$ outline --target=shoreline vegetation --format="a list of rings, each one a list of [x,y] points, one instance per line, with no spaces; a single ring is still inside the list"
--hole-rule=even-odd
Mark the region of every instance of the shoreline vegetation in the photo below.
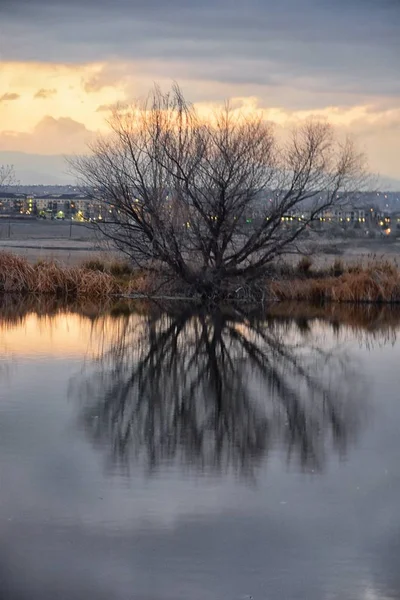
[[[40,296],[51,296],[70,300],[82,298],[97,301],[108,298],[163,298],[191,300],[205,300],[200,295],[174,278],[132,267],[128,262],[95,258],[85,261],[79,266],[71,267],[52,261],[39,261],[33,266],[24,258],[9,252],[0,252],[0,294],[14,294]],[[302,301],[317,305],[327,303],[380,304],[400,304],[400,271],[395,263],[387,261],[372,260],[366,264],[346,264],[337,258],[330,267],[315,268],[311,257],[303,256],[295,264],[281,263],[272,265],[267,276],[253,286],[238,284],[227,291],[223,301],[246,301],[250,303]]]

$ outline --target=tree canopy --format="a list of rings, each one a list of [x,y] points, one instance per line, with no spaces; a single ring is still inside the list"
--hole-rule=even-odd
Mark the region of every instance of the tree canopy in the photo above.
[[[363,184],[365,176],[365,161],[350,139],[338,140],[332,127],[326,122],[310,120],[293,129],[287,141],[279,142],[273,125],[258,114],[239,114],[227,104],[207,119],[202,118],[194,106],[186,101],[179,87],[175,85],[169,93],[163,93],[156,87],[145,102],[137,103],[128,110],[116,110],[110,121],[110,133],[91,144],[91,154],[72,160],[72,166],[81,184],[106,206],[106,218],[97,224],[103,234],[135,263],[147,269],[166,271],[205,295],[217,295],[240,283],[248,285],[266,274],[271,261],[292,249],[322,212],[346,202]],[[285,222],[291,216],[290,224]]]

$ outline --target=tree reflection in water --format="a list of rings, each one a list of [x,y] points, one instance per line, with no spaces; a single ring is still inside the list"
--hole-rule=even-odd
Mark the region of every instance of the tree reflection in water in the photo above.
[[[185,464],[202,469],[233,470],[247,475],[276,447],[284,448],[289,459],[297,457],[303,469],[322,469],[332,448],[343,454],[358,428],[359,387],[355,373],[337,342],[317,344],[316,330],[303,320],[277,319],[233,308],[207,311],[169,307],[152,309],[144,316],[126,315],[118,321],[118,331],[105,344],[94,370],[86,373],[79,386],[84,402],[83,416],[85,428],[96,443],[112,449],[111,459],[128,466],[132,459],[144,461],[148,470],[154,470],[164,461],[178,460]]]

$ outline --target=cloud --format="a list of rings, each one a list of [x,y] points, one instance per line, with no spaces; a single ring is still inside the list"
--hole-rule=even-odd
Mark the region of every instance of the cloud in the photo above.
[[[115,102],[115,103],[99,105],[96,110],[96,112],[112,112],[115,110],[122,109],[122,110],[127,108],[129,104],[122,102]]]
[[[131,74],[131,69],[132,65],[115,62],[109,62],[111,63],[106,63],[100,66],[96,73],[87,78],[82,80],[82,86],[86,93],[96,93],[108,87],[114,87],[124,82]]]
[[[96,132],[87,129],[85,125],[68,117],[62,117],[57,119],[48,115],[39,121],[31,132],[4,131],[0,132],[0,150],[17,151],[30,153],[33,149],[36,154],[69,154],[83,152],[87,148],[87,144],[96,136]]]
[[[260,98],[254,97],[232,98],[232,106],[245,114],[255,110],[263,113],[264,118],[277,124],[277,135],[284,137],[289,129],[314,114],[317,118],[330,120],[340,136],[351,135],[355,140],[359,148],[367,154],[371,170],[384,176],[400,179],[398,160],[398,144],[400,125],[400,108],[395,109],[372,105],[328,107],[318,110],[293,110],[281,108],[268,108]],[[96,137],[98,132],[90,129],[81,122],[68,117],[55,118],[46,114],[33,128],[30,132],[0,131],[0,151],[17,151],[41,155],[78,153],[86,151],[88,143]],[[204,102],[195,104],[202,115],[206,115],[218,106],[216,102],[211,103]],[[111,103],[97,106],[97,111],[101,113],[110,111],[119,106],[123,108],[124,103]]]
[[[6,93],[1,96],[0,97],[0,103],[18,100],[20,97],[20,95],[16,93]]]
[[[56,133],[59,135],[64,135],[68,137],[70,135],[75,135],[78,133],[86,132],[87,130],[84,124],[78,122],[74,120],[69,117],[63,117],[56,119],[51,116],[46,116],[39,122],[35,129],[36,132],[40,134],[49,132]]]
[[[138,97],[145,97],[155,81],[165,90],[174,79],[179,82],[187,98],[194,103],[215,104],[227,98],[255,98],[258,106],[279,113],[279,119],[297,118],[300,112],[321,111],[341,127],[354,133],[371,152],[372,160],[380,171],[400,177],[398,162],[400,147],[397,110],[400,106],[400,13],[399,0],[337,0],[333,2],[318,0],[250,0],[246,3],[236,3],[232,0],[204,0],[200,3],[176,0],[67,0],[0,0],[0,16],[3,28],[0,44],[0,52],[9,74],[3,90],[11,89],[22,95],[20,102],[4,111],[3,129],[31,129],[45,114],[47,103],[32,103],[32,96],[58,88],[57,104],[52,109],[56,117],[67,116],[91,129],[101,128],[105,116],[114,109],[117,98],[129,102]],[[73,134],[75,140],[81,139],[85,132]],[[24,44],[14,44],[16,37],[24,39]],[[15,81],[23,82],[16,88]],[[43,144],[38,140],[41,153]]]
[[[155,80],[153,66],[161,66],[166,77],[180,79],[177,66],[193,81],[211,81],[247,86],[264,85],[308,89],[312,92],[351,93],[374,95],[400,95],[399,61],[400,41],[398,34],[400,15],[398,4],[389,0],[338,0],[334,3],[317,0],[303,0],[300,10],[298,0],[254,0],[233,5],[233,0],[205,0],[201,3],[189,3],[183,0],[162,1],[118,0],[111,1],[77,0],[2,0],[2,20],[6,24],[3,45],[4,58],[12,60],[41,60],[58,62],[119,62],[148,63],[148,75]],[[95,92],[119,79],[119,74],[104,77],[104,75],[85,82],[87,93]],[[17,30],[24,39],[24,45],[13,44]],[[51,59],[48,52],[49,43],[52,48]],[[48,34],[43,36],[44,26]],[[94,7],[97,15],[93,20]]]
[[[49,89],[41,88],[35,93],[34,98],[37,99],[45,99],[49,98],[53,96],[57,93],[57,89]]]

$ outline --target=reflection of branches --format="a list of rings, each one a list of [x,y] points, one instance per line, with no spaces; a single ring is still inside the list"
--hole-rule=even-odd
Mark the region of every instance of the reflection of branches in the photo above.
[[[84,412],[85,425],[95,442],[111,444],[113,458],[126,464],[132,457],[145,459],[151,470],[165,460],[178,459],[187,464],[219,469],[231,468],[244,472],[263,457],[274,444],[284,442],[290,457],[297,454],[303,468],[322,469],[328,442],[344,453],[355,426],[354,412],[355,402],[350,397],[351,374],[345,359],[333,350],[314,347],[304,331],[304,323],[298,326],[271,318],[258,319],[257,314],[243,313],[236,309],[218,310],[208,313],[191,308],[181,311],[151,311],[146,317],[126,316],[122,319],[109,349],[100,355],[98,369],[84,380],[82,392],[87,402]]]

